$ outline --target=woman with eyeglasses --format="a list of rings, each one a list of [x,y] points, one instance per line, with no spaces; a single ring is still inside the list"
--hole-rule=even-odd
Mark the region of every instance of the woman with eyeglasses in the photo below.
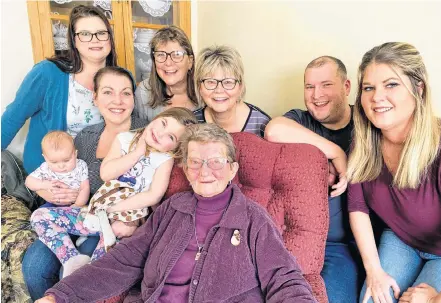
[[[230,133],[237,132],[250,132],[264,138],[264,131],[266,126],[270,120],[270,116],[254,105],[244,102],[246,88],[244,78],[244,68],[240,54],[233,48],[226,46],[212,46],[202,50],[198,58],[195,71],[196,93],[198,99],[201,103],[205,103],[205,107],[195,111],[195,115],[200,123],[216,123]]]
[[[194,53],[190,42],[184,31],[177,27],[172,25],[163,28],[157,31],[150,43],[151,49],[152,70],[149,78],[142,81],[139,85],[135,93],[135,98],[136,102],[135,112],[139,117],[150,121],[158,114],[170,107],[183,107],[193,111],[199,108],[195,92],[194,83]]]
[[[103,122],[102,115],[93,100],[93,78],[97,71],[104,66],[116,66],[116,53],[111,26],[101,10],[95,7],[81,5],[73,8],[69,18],[68,35],[69,50],[65,56],[57,55],[35,65],[22,82],[15,99],[6,109],[1,120],[1,148],[6,149],[26,120],[30,119],[30,124],[24,149],[24,168],[29,173],[33,171],[43,163],[41,144],[42,139],[49,131],[56,130],[66,131],[74,138],[83,128]],[[36,253],[33,258],[23,262],[23,272],[29,293],[34,300],[42,296],[45,290],[54,284],[59,271],[60,266],[56,259],[48,258],[38,248],[38,240],[36,246],[32,246]],[[38,195],[45,200],[59,206],[69,206],[74,202],[78,194],[78,190],[71,189],[63,183],[59,182],[59,187],[50,191],[46,190],[37,191]],[[99,237],[90,237],[78,248],[81,253],[90,255],[98,244]]]
[[[18,90],[14,101],[6,108],[1,120],[1,148],[6,149],[26,121],[30,118],[30,125],[24,149],[24,168],[29,173],[35,170],[44,161],[40,144],[42,139],[48,131],[57,130],[66,131],[74,137],[85,127],[102,122],[101,114],[92,101],[93,87],[93,77],[98,70],[105,66],[115,66],[117,61],[113,35],[109,22],[102,12],[97,7],[80,5],[72,9],[68,30],[68,39],[69,49],[66,55],[58,55],[38,63],[33,68],[27,75]],[[48,201],[57,200],[63,205],[72,201],[76,193],[66,191],[62,194],[42,197]]]

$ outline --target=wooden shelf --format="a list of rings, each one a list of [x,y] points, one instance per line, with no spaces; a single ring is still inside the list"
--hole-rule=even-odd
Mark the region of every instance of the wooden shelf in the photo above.
[[[65,15],[63,15],[51,14],[50,17],[51,20],[55,20],[66,21],[68,22],[69,20],[69,16]],[[110,18],[109,23],[112,25],[114,25],[115,21],[111,19]]]
[[[132,25],[133,28],[143,28],[157,30],[162,28],[168,25],[151,24],[139,22],[133,22]]]

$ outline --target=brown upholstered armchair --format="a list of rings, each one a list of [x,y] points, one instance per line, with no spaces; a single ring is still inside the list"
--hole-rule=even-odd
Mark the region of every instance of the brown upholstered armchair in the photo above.
[[[318,301],[322,303],[327,302],[326,288],[320,275],[324,260],[325,243],[329,224],[328,209],[328,187],[327,183],[328,169],[327,160],[323,153],[312,145],[304,144],[281,144],[269,142],[249,133],[234,133],[233,137],[236,144],[240,168],[234,182],[238,184],[243,193],[265,207],[271,215],[280,229],[287,247],[296,257]],[[190,190],[190,186],[181,169],[175,166],[166,196],[170,196],[177,192]]]

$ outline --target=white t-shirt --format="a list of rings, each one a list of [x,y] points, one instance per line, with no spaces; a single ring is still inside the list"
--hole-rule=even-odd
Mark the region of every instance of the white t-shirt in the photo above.
[[[130,183],[133,187],[137,193],[149,190],[155,171],[158,167],[166,161],[172,157],[168,153],[154,152],[150,152],[149,156],[145,157],[146,156],[141,157],[135,166],[118,178],[119,181]],[[125,132],[117,135],[118,140],[120,141],[121,147],[121,153],[124,155],[128,153],[129,147],[131,142],[135,135],[135,132]]]
[[[86,162],[80,159],[76,159],[76,167],[72,171],[64,173],[59,173],[51,171],[48,166],[47,162],[42,163],[39,168],[38,168],[29,175],[41,180],[57,180],[62,182],[69,186],[72,189],[79,189],[82,182],[88,179],[88,168]]]
[[[85,127],[97,124],[103,121],[102,115],[97,107],[93,103],[93,92],[83,86],[74,80],[73,74],[69,74],[69,81],[68,100],[66,117],[67,121],[67,132],[74,138]]]

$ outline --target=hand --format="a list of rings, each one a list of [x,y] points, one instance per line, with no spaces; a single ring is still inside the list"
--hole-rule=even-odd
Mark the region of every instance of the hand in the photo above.
[[[113,231],[116,237],[120,239],[122,238],[129,237],[134,233],[138,226],[138,224],[133,224],[136,222],[127,222],[127,223],[120,221],[116,221],[111,224],[111,226]]]
[[[328,162],[329,169],[328,184],[330,186],[334,185],[337,179],[337,176],[338,174],[336,170],[334,164],[333,166],[332,162]]]
[[[79,189],[72,189],[65,184],[59,181],[52,181],[54,186],[52,190],[41,190],[36,193],[46,201],[60,206],[69,206],[75,202],[77,197],[79,193]]]
[[[37,300],[37,301],[34,302],[36,303],[56,303],[56,302],[55,298],[51,295],[43,297],[42,298]]]
[[[438,294],[436,290],[432,286],[422,283],[415,287],[411,287],[406,290],[402,295],[398,303],[436,303],[437,298]],[[441,302],[441,292],[439,295],[439,302]]]
[[[140,137],[136,145],[135,151],[140,157],[145,155],[145,154],[147,150],[147,145],[146,141],[147,133],[147,127],[146,127]]]
[[[60,181],[54,180],[44,180],[43,182],[42,180],[42,185],[41,189],[51,191],[54,189],[58,188],[57,186]]]
[[[340,195],[344,193],[346,191],[348,182],[346,176],[343,174],[342,173],[339,177],[339,182],[331,187],[333,190],[331,193],[331,197],[335,197]]]
[[[392,299],[389,292],[390,288],[392,287],[394,294],[395,299],[399,299],[400,289],[396,281],[390,276],[381,268],[377,270],[370,273],[367,273],[366,280],[367,289],[364,297],[362,303],[367,303],[369,298],[372,297],[374,303],[392,303]]]
[[[347,159],[346,154],[342,151],[341,150],[341,155],[331,160],[333,162],[329,165],[330,171],[335,169],[336,173],[338,173],[339,181],[337,184],[332,185],[333,192],[332,190],[331,195],[331,197],[335,197],[340,195],[346,191],[347,185],[346,171],[347,169]],[[328,180],[329,183],[331,177],[329,175]]]

